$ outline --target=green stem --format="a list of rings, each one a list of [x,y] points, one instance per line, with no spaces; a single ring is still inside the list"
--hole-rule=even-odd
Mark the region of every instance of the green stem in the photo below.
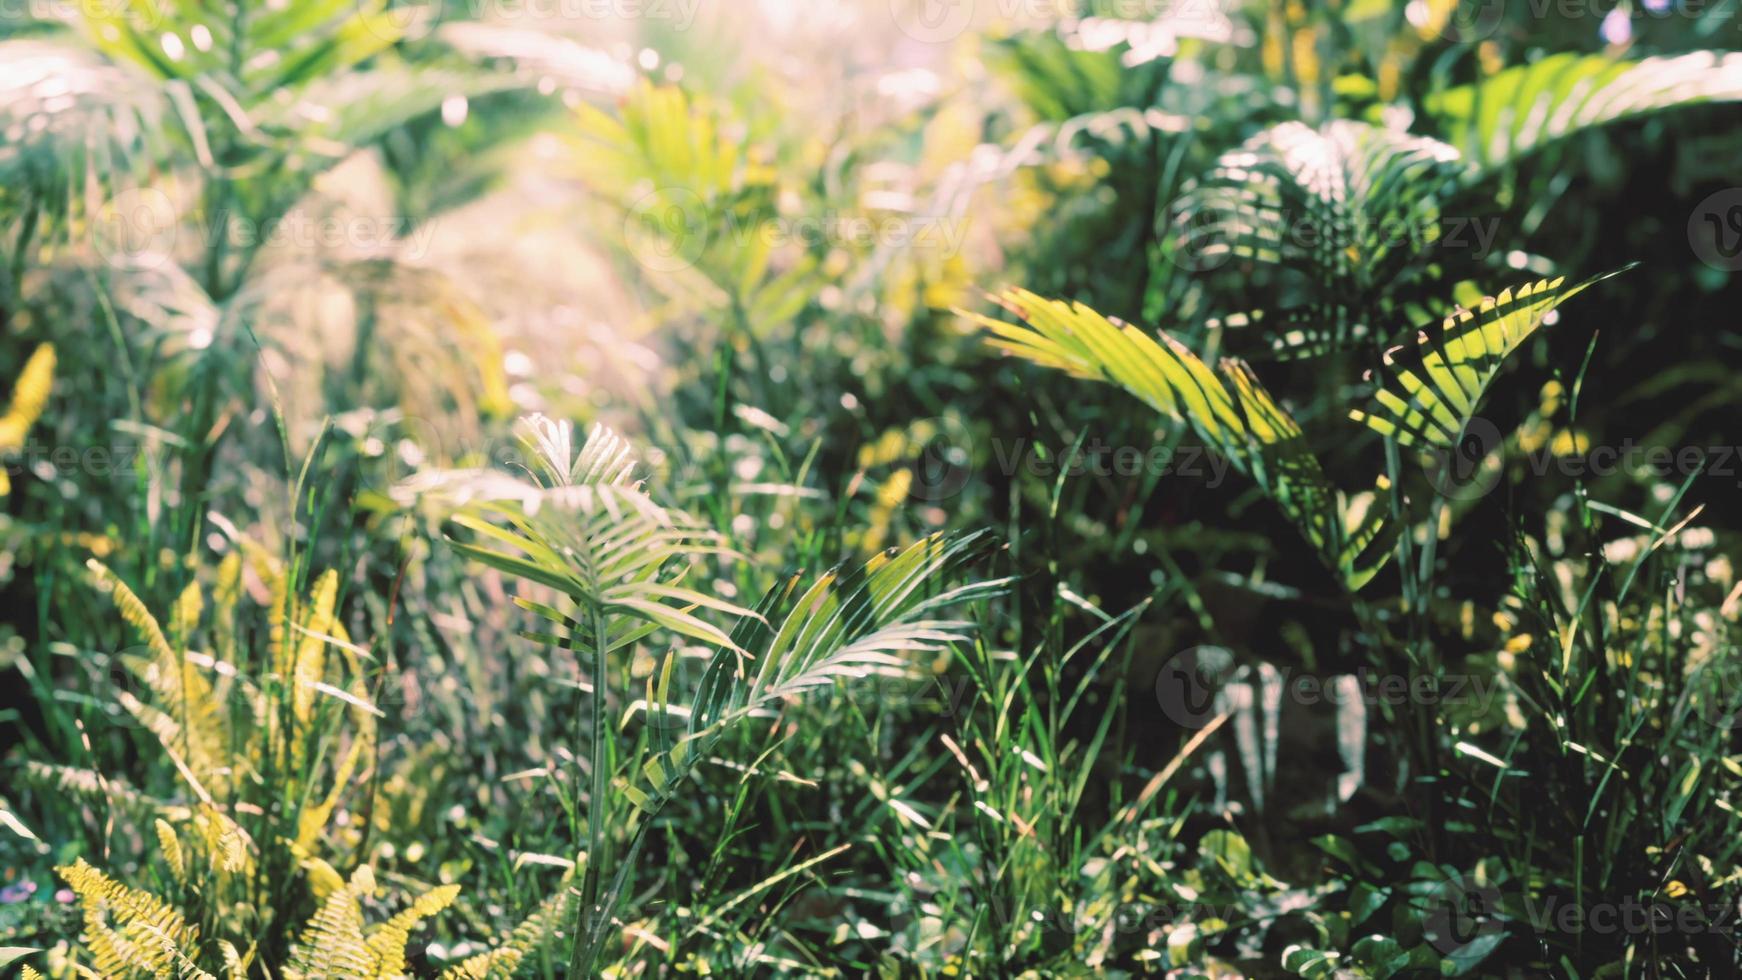
[[[605,726],[606,708],[605,701],[607,658],[609,635],[606,618],[601,610],[594,608],[590,615],[593,632],[592,731],[591,753],[592,785],[588,806],[588,846],[582,888],[581,908],[577,913],[568,975],[572,977],[591,976],[596,948],[586,938],[605,925],[600,920],[609,913],[598,901],[598,888],[603,865],[604,835],[604,805],[608,789],[609,765]]]

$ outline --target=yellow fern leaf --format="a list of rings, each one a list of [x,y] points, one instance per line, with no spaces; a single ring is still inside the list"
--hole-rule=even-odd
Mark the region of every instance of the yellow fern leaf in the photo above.
[[[236,613],[241,594],[242,560],[239,551],[231,551],[219,564],[213,598],[214,616],[212,633],[214,646],[224,662],[234,665],[237,661],[235,646]]]
[[[85,923],[84,941],[95,959],[98,973],[106,977],[125,977],[139,971],[158,976],[182,976],[216,980],[197,968],[186,952],[198,947],[198,929],[188,924],[178,911],[152,894],[118,883],[83,860],[56,869],[80,900]]]
[[[374,881],[372,873],[366,865],[358,868],[349,882],[329,895],[305,927],[298,944],[293,947],[291,964],[283,971],[290,980],[324,980],[328,978],[372,978],[375,957],[363,934],[362,912],[358,897],[373,893]]]
[[[227,941],[219,940],[217,944],[225,966],[226,977],[230,980],[243,980],[246,976],[246,964],[243,958],[233,945]]]
[[[55,364],[55,352],[53,346],[45,343],[38,346],[27,361],[16,382],[10,404],[4,416],[0,416],[0,449],[13,449],[21,447],[28,430],[37,422],[46,406],[52,387]]]
[[[213,804],[205,803],[200,806],[195,818],[195,823],[200,832],[210,863],[214,870],[230,873],[241,871],[247,866],[247,851],[245,834],[238,825]]]
[[[198,626],[203,610],[203,596],[197,580],[189,582],[180,595],[172,611],[171,618],[170,633],[185,643],[187,637]]]
[[[202,779],[220,766],[226,739],[222,729],[222,711],[209,681],[191,660],[171,646],[157,620],[133,590],[103,563],[93,558],[86,563],[99,582],[111,588],[111,600],[123,618],[144,641],[152,657],[143,669],[136,671],[152,692],[157,708],[175,722],[172,727],[160,717],[123,698],[123,704],[146,724],[171,751],[182,751],[190,768]]]
[[[92,558],[85,563],[99,581],[111,588],[111,600],[125,621],[139,634],[155,657],[161,660],[171,661],[179,659],[163,632],[157,620],[149,611],[143,602],[123,580],[99,560]]]
[[[310,594],[308,614],[304,626],[304,635],[298,644],[292,674],[294,715],[298,721],[305,724],[311,720],[316,692],[312,685],[322,680],[325,674],[325,652],[332,627],[338,580],[336,572],[329,570],[318,579]]]
[[[459,886],[450,884],[435,888],[418,897],[413,904],[370,932],[367,942],[376,959],[374,976],[382,978],[396,978],[405,975],[407,967],[405,953],[411,932],[423,919],[436,915],[450,906],[460,892]]]
[[[306,850],[293,846],[291,851],[299,857],[300,865],[308,876],[310,889],[317,901],[322,901],[335,892],[345,887],[344,879],[329,863],[322,859],[307,854]]]
[[[171,825],[159,817],[153,823],[163,857],[173,876],[178,883],[185,885],[187,881],[186,864],[180,840]]]
[[[577,898],[570,877],[565,877],[558,890],[517,926],[503,943],[494,949],[473,956],[443,971],[439,980],[505,980],[514,976],[524,960],[539,950],[573,915]]]

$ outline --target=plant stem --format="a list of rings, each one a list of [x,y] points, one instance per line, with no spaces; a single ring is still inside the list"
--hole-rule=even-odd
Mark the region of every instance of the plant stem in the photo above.
[[[588,804],[588,845],[583,879],[581,908],[577,915],[577,927],[585,923],[585,928],[575,928],[568,977],[591,976],[596,947],[586,938],[604,927],[600,920],[609,912],[598,903],[598,886],[603,863],[604,835],[604,804],[608,788],[609,766],[605,726],[605,681],[609,635],[606,617],[596,606],[590,616],[593,633],[592,720],[591,764],[592,786]]]

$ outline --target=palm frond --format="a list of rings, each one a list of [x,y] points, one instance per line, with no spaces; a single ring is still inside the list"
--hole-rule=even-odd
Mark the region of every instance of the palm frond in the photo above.
[[[1470,309],[1459,309],[1435,324],[1420,328],[1413,337],[1385,351],[1382,384],[1369,408],[1352,410],[1351,417],[1403,445],[1445,449],[1456,447],[1477,407],[1507,357],[1545,322],[1545,318],[1561,304],[1590,286],[1624,270],[1619,270],[1570,285],[1563,276],[1506,289]]]
[[[1044,298],[1013,288],[995,298],[1026,324],[1020,326],[977,314],[963,313],[992,332],[992,345],[1029,360],[1079,376],[1118,385],[1174,422],[1189,426],[1202,441],[1260,486],[1301,530],[1327,564],[1351,590],[1362,587],[1388,561],[1390,533],[1380,512],[1340,493],[1326,477],[1316,457],[1307,449],[1301,427],[1261,384],[1247,365],[1236,359],[1223,359],[1219,374],[1177,340],[1163,333],[1153,336],[1130,325],[1116,324],[1088,307]]]
[[[1449,144],[1358,122],[1339,119],[1317,129],[1295,121],[1268,128],[1223,157],[1187,191],[1177,208],[1172,249],[1189,250],[1192,263],[1211,269],[1231,259],[1294,272],[1288,282],[1306,288],[1313,298],[1301,305],[1244,314],[1247,323],[1269,319],[1277,329],[1266,331],[1273,353],[1282,356],[1314,356],[1369,336],[1373,322],[1387,317],[1387,305],[1426,265],[1443,231],[1441,209],[1468,168]]]
[[[627,791],[642,813],[655,813],[728,730],[784,699],[842,680],[910,673],[914,654],[935,654],[972,637],[974,622],[950,615],[951,610],[1002,591],[1008,580],[989,580],[951,588],[946,586],[986,553],[990,539],[985,532],[960,536],[932,535],[910,545],[879,554],[860,566],[832,569],[801,590],[801,578],[792,575],[765,595],[754,615],[741,620],[730,645],[721,648],[706,667],[692,703],[678,710],[670,703],[671,659],[657,678],[649,677],[647,700],[637,707],[667,719],[687,717],[686,732],[673,744],[645,759]]]
[[[20,219],[20,211],[40,210],[52,218],[72,217],[97,218],[101,201],[156,154],[167,106],[163,91],[140,73],[108,63],[75,44],[53,39],[29,38],[0,41],[0,208],[11,222]]]
[[[509,575],[552,588],[568,598],[583,614],[577,618],[522,596],[521,605],[553,620],[562,629],[570,629],[591,616],[603,617],[618,643],[631,622],[659,628],[709,644],[730,643],[726,633],[693,612],[704,607],[735,617],[748,614],[740,607],[681,585],[691,564],[701,556],[729,554],[722,537],[687,514],[661,506],[629,480],[634,461],[625,442],[600,425],[576,451],[569,424],[536,417],[523,425],[522,435],[542,485],[516,481],[490,481],[495,497],[475,501],[454,517],[454,523],[473,532],[478,543],[454,542],[461,553]],[[569,634],[556,639],[592,644],[594,638]]]
[[[627,92],[634,82],[635,74],[626,63],[604,51],[545,31],[474,21],[453,21],[442,24],[436,31],[437,38],[473,59],[508,62],[521,71],[540,78],[550,78],[571,89],[598,96],[619,96]]]
[[[1630,61],[1570,52],[1551,55],[1531,64],[1511,67],[1478,82],[1448,89],[1425,99],[1425,112],[1440,135],[1484,171],[1492,171],[1580,131],[1674,107],[1706,102],[1742,100],[1742,53],[1702,51]]]

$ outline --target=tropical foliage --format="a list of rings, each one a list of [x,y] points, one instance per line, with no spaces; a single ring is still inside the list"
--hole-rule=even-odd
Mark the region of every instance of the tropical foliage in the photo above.
[[[1742,893],[1738,708],[1734,310],[1742,299],[1742,62],[1735,5],[1292,2],[1012,5],[857,2],[561,5],[121,0],[18,8],[0,17],[0,494],[0,768],[0,969],[30,977],[1089,976],[1731,976],[1742,964],[1729,929]]]

